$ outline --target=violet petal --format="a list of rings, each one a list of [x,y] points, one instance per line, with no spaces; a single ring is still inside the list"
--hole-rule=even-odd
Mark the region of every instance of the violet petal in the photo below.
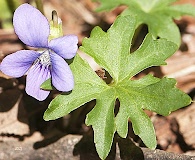
[[[25,50],[22,50],[18,51],[5,57],[2,62],[0,66],[1,71],[5,74],[14,77],[20,77],[24,75],[28,70],[34,62],[40,55],[39,53],[35,51]]]
[[[21,41],[27,45],[34,47],[40,48],[44,48],[48,46],[48,38],[50,30],[49,25],[49,23],[45,16],[37,9],[34,7],[26,3],[21,5],[15,10],[13,18],[13,25],[16,33]]]
[[[45,67],[40,64],[36,63],[38,64],[33,65],[30,69],[26,79],[26,93],[31,96],[35,98],[40,101],[42,101],[46,99],[50,92],[51,91],[48,91],[40,89],[41,84],[52,76],[50,74],[50,69],[49,71],[48,67]]]
[[[54,39],[52,39],[49,43],[49,48],[51,49],[57,54],[66,59],[70,59],[74,57],[76,54],[78,48],[77,43],[78,45],[78,40],[77,36],[73,35],[68,35]]]
[[[58,55],[54,53],[51,53],[52,69],[51,71],[52,83],[57,90],[62,91],[69,91],[73,89],[74,85],[74,80],[72,72],[70,69],[69,65],[67,64],[63,58]]]

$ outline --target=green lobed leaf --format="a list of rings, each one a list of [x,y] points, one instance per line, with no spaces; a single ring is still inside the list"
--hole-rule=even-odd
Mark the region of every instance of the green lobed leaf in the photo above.
[[[98,27],[94,28],[89,38],[85,38],[80,49],[89,55],[112,76],[113,80],[110,84],[107,84],[99,77],[96,74],[85,61],[81,59],[79,55],[76,56],[70,66],[73,72],[75,79],[75,87],[69,95],[62,94],[56,97],[50,104],[44,115],[44,120],[51,120],[59,118],[66,115],[90,100],[96,99],[96,105],[88,114],[86,120],[86,125],[92,125],[94,132],[94,139],[97,151],[101,159],[104,159],[108,155],[112,144],[114,133],[117,131],[120,136],[124,138],[127,136],[128,128],[128,120],[131,120],[134,132],[136,133],[149,148],[155,148],[156,144],[156,138],[154,128],[151,121],[148,116],[144,113],[144,109],[150,110],[162,115],[170,114],[171,112],[187,105],[191,103],[191,98],[186,94],[175,87],[175,80],[166,78],[161,79],[148,75],[138,80],[131,80],[132,77],[143,70],[152,66],[164,65],[167,58],[174,54],[177,47],[174,43],[163,39],[154,40],[150,33],[146,36],[141,46],[134,52],[130,54],[130,46],[136,27],[136,21],[134,16],[126,15],[128,16],[119,16],[107,32],[102,31],[102,29]],[[119,111],[115,118],[114,111],[116,98],[120,101],[120,106]],[[129,22],[131,22],[131,26],[129,26]]]
[[[174,2],[178,0],[138,0],[140,1],[134,0],[126,0],[128,1],[120,0],[115,0],[113,4],[110,0],[105,1],[103,0],[98,0],[101,2],[100,11],[107,10],[109,10],[116,7],[120,5],[125,5],[129,7],[121,14],[124,15],[133,15],[137,17],[137,27],[141,24],[147,24],[149,32],[150,33],[155,37],[158,38],[156,37],[164,38],[177,44],[179,48],[181,41],[181,39],[179,30],[177,26],[173,21],[173,18],[179,18],[184,15],[188,15],[195,16],[195,7],[189,4],[181,5],[170,5]]]
[[[116,82],[118,81],[120,77],[125,77],[127,73],[123,71],[125,67],[128,63],[128,59],[125,58],[129,55],[130,45],[131,40],[132,40],[135,29],[135,25],[136,23],[135,18],[127,16],[123,17],[125,18],[120,18],[116,19],[115,23],[111,26],[107,33],[103,31],[100,27],[95,27],[91,33],[90,38],[85,38],[82,43],[82,46],[79,48],[84,52],[85,52],[92,57],[93,57],[98,64],[109,72],[112,77]],[[123,25],[126,24],[130,24],[130,26],[128,25]]]
[[[105,159],[107,156],[111,148],[114,135],[116,128],[115,130],[114,108],[116,98],[115,91],[115,90],[111,88],[108,89],[101,93],[101,94],[97,100],[96,106],[94,108],[87,116],[86,121],[87,126],[92,125],[94,132],[94,140],[98,154],[99,154],[101,159]]]
[[[163,39],[153,40],[152,35],[148,34],[145,38],[141,46],[134,52],[129,55],[128,56],[128,62],[130,63],[126,63],[126,67],[124,67],[124,72],[126,73],[126,77],[127,79],[131,78],[135,75],[143,70],[152,66],[157,66],[164,65],[166,64],[165,60],[169,57],[176,51],[177,47],[175,44],[170,42],[165,39]],[[122,76],[120,79],[124,79]]]
[[[168,7],[163,10],[163,12],[170,15],[171,17],[176,18],[180,18],[181,16],[188,15],[195,16],[195,10],[194,6],[193,6],[190,4],[185,4],[181,5],[173,5]]]
[[[120,107],[119,112],[116,117],[116,123],[117,131],[121,137],[126,137],[127,133],[128,125],[127,121],[129,117],[132,122],[135,134],[139,135],[145,144],[150,148],[155,148],[156,144],[154,129],[152,124],[150,120],[143,111],[143,109],[151,110],[152,111],[165,116],[178,109],[185,106],[191,102],[191,98],[187,95],[175,87],[176,80],[172,79],[164,78],[162,79],[156,78],[150,75],[148,75],[138,80],[126,80],[122,82],[120,86],[117,90],[119,95]],[[177,100],[182,99],[182,102]]]
[[[120,102],[120,107],[119,112],[116,117],[116,125],[117,131],[120,136],[124,138],[127,136],[128,128],[127,129],[128,123],[128,122],[129,117],[131,121],[133,126],[134,133],[140,137],[146,146],[152,149],[155,149],[156,145],[156,138],[153,125],[150,119],[142,109],[142,106],[139,105],[139,103],[136,98],[137,95],[129,94],[127,90],[124,89],[126,88],[119,88],[118,91],[119,96],[118,98]]]
[[[133,98],[142,109],[145,109],[150,110],[162,115],[166,116],[172,112],[182,107],[191,102],[191,98],[187,95],[175,87],[176,81],[175,79],[166,78],[166,77],[162,79],[156,78],[150,75],[148,75],[143,78],[135,81],[136,80],[130,81],[126,80],[122,82],[120,86],[123,88],[125,88],[129,95],[134,98]],[[182,99],[183,101],[178,102],[178,99]],[[168,109],[167,106],[171,106]]]

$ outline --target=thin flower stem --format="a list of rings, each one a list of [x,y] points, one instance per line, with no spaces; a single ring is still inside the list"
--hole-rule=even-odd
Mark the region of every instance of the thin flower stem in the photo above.
[[[36,5],[38,10],[44,15],[43,3],[42,0],[35,0]]]

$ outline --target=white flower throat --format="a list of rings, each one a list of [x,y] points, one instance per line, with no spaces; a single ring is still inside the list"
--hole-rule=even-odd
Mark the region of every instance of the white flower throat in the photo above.
[[[50,55],[49,51],[50,52],[49,50],[44,50],[46,51],[42,52],[38,59],[34,62],[36,63],[34,64],[39,63],[44,66],[48,66],[47,67],[51,65],[51,60]]]

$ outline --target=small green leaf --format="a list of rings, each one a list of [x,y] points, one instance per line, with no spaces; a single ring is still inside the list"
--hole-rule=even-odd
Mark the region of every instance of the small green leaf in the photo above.
[[[120,5],[125,5],[129,7],[121,14],[124,15],[133,15],[137,17],[137,27],[141,24],[147,24],[148,26],[149,33],[150,33],[155,37],[165,38],[166,39],[173,42],[178,45],[179,48],[181,41],[180,33],[177,25],[173,22],[173,18],[179,18],[184,15],[188,15],[195,16],[195,7],[189,4],[179,5],[170,5],[174,2],[178,0],[125,0],[114,0],[114,2],[111,0],[98,0],[102,3],[98,11],[109,10],[116,7]]]
[[[51,79],[50,77],[49,79],[42,83],[40,88],[46,90],[51,90],[56,89],[52,86]]]

